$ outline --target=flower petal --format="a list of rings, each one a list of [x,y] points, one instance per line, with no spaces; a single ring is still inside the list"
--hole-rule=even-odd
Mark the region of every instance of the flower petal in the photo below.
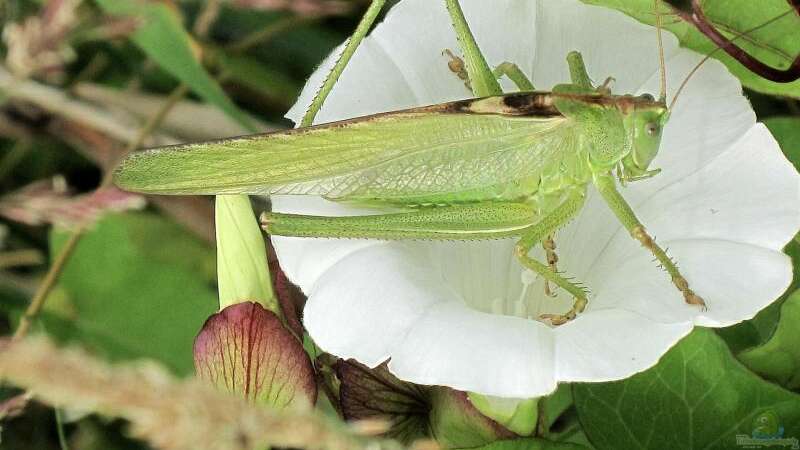
[[[592,381],[608,381],[623,378],[651,367],[657,362],[664,352],[692,330],[692,322],[660,323],[649,319],[638,314],[620,309],[606,309],[604,310],[587,312],[577,320],[566,324],[555,329],[556,342],[557,380],[573,382]]]
[[[646,224],[667,241],[676,238],[718,238],[761,246],[780,251],[800,228],[800,177],[792,165],[782,154],[777,142],[764,125],[759,123],[752,127],[744,136],[721,155],[690,176],[663,189],[647,201],[637,212],[647,220]]]
[[[551,392],[556,388],[554,368],[554,337],[549,327],[540,322],[514,317],[487,314],[470,309],[460,302],[442,302],[433,305],[413,326],[392,353],[389,367],[399,378],[421,384],[445,384],[456,389],[506,397],[529,398]]]
[[[428,309],[439,303],[460,302],[456,294],[436,278],[432,277],[429,264],[409,248],[397,243],[383,243],[358,250],[346,256],[324,273],[311,291],[304,312],[304,324],[321,348],[342,358],[353,358],[373,368],[387,360],[412,326]]]
[[[638,255],[617,263],[615,271],[607,277],[607,281],[590,302],[590,310],[621,309],[632,311],[660,323],[680,322],[691,320],[702,326],[724,327],[749,319],[783,293],[793,278],[790,258],[779,251],[751,245],[722,240],[702,239],[669,241],[670,251],[676,260],[680,262],[682,272],[694,290],[706,300],[708,310],[703,312],[697,307],[684,304],[682,295],[671,283],[668,275],[652,262],[652,257],[641,248]]]

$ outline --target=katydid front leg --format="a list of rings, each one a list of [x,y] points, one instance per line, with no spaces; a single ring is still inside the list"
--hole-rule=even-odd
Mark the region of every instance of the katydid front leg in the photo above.
[[[667,254],[646,231],[643,225],[638,219],[632,209],[617,190],[613,176],[609,173],[594,176],[594,183],[609,207],[634,239],[638,240],[641,244],[651,252],[671,277],[673,283],[683,295],[687,304],[701,306],[704,311],[706,307],[704,300],[690,289],[687,280],[681,275],[677,266]]]
[[[586,290],[566,279],[546,265],[532,258],[528,254],[534,246],[546,240],[548,236],[567,223],[583,206],[586,194],[581,190],[576,189],[567,194],[563,202],[534,225],[528,229],[516,246],[516,255],[523,266],[539,274],[547,281],[555,284],[571,294],[575,299],[572,308],[564,314],[544,314],[539,317],[544,320],[550,320],[553,325],[561,325],[573,319],[586,308],[588,302]]]

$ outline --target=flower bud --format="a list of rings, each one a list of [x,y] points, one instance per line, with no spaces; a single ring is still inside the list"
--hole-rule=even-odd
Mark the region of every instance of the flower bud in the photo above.
[[[240,395],[253,402],[279,408],[300,404],[313,405],[316,399],[317,389],[313,370],[310,361],[301,344],[284,326],[276,314],[264,308],[260,303],[242,302],[227,307],[209,318],[196,338],[194,345],[194,358],[197,375],[221,389]]]
[[[270,279],[264,239],[247,196],[241,195],[218,195],[216,199],[215,215],[217,250],[217,266],[220,309],[244,300],[257,301],[274,312],[279,313]]]
[[[389,425],[385,436],[397,439],[406,444],[425,438],[434,438],[441,448],[469,448],[482,446],[496,441],[517,437],[514,433],[479,412],[472,404],[465,393],[441,386],[421,386],[399,380],[390,373],[384,365],[371,369],[353,361],[339,361],[336,365],[336,371],[340,384],[339,392],[342,411],[346,420],[383,420]]]

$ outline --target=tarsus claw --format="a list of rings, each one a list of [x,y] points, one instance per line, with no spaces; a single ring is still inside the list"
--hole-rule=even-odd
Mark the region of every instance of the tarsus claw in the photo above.
[[[542,320],[549,320],[552,325],[558,326],[568,322],[576,318],[578,314],[583,312],[588,304],[588,300],[585,298],[580,297],[576,298],[572,308],[569,311],[562,315],[556,314],[543,314],[538,317]]]

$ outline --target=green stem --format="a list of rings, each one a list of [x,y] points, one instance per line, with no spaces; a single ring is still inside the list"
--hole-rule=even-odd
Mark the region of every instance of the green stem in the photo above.
[[[445,0],[447,8],[449,13],[464,56],[467,71],[473,92],[477,97],[481,97],[499,95],[503,93],[499,83],[487,63],[477,44],[464,16],[458,0]]]
[[[358,25],[355,31],[347,43],[341,55],[321,87],[317,93],[302,120],[300,124],[301,127],[306,127],[311,125],[333,87],[336,83],[363,39],[368,32],[377,16],[385,3],[385,0],[372,0],[372,3]]]

